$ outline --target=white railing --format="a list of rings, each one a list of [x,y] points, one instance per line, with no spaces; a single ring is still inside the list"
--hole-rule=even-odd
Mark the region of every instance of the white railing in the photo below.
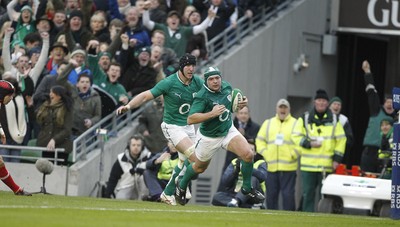
[[[7,145],[0,145],[0,149],[4,148],[5,149],[23,150],[27,150],[36,152],[49,151],[46,147],[27,146]],[[19,156],[13,155],[0,155],[5,158],[10,158],[24,160],[32,160],[36,161],[38,159],[43,157],[35,156],[25,156],[17,155]],[[58,155],[60,152],[64,152],[66,150],[63,148],[57,148],[54,150],[55,156],[54,154],[54,158],[49,158],[47,157],[45,158],[51,161],[54,161],[54,164],[57,165],[59,161],[60,162],[64,162],[65,160],[58,157]]]
[[[143,108],[139,108],[134,112],[129,111],[124,114],[117,116],[115,112],[110,114],[94,125],[89,129],[82,134],[73,141],[72,160],[70,160],[74,163],[77,161],[82,159],[85,160],[88,153],[93,150],[101,148],[100,140],[98,138],[98,132],[102,130],[107,130],[107,134],[105,136],[104,141],[107,141],[108,138],[117,136],[118,131],[126,126],[139,116],[143,110]]]

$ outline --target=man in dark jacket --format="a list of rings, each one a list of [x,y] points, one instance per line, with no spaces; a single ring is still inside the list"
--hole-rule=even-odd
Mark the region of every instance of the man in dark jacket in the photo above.
[[[379,95],[378,95],[368,61],[363,61],[362,68],[365,74],[364,79],[365,79],[366,91],[368,98],[369,110],[370,116],[367,129],[364,138],[363,144],[364,148],[362,153],[360,166],[363,171],[377,173],[379,164],[378,157],[378,151],[381,145],[380,126],[381,120],[387,117],[395,118],[395,112],[392,105],[392,97],[386,97],[383,106],[380,103]]]
[[[144,47],[139,49],[137,57],[134,56],[134,51],[132,47],[127,50],[121,50],[121,64],[123,68],[124,73],[122,77],[122,84],[130,96],[133,97],[142,92],[152,88],[156,83],[157,71],[152,67],[150,59],[151,52],[149,47]]]

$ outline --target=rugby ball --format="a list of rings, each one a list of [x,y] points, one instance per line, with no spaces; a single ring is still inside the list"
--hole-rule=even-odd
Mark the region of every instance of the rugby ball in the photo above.
[[[231,98],[232,108],[232,112],[237,112],[239,109],[239,101],[240,103],[243,99],[243,95],[244,96],[240,89],[236,88],[234,89],[233,89],[231,94],[232,100]]]

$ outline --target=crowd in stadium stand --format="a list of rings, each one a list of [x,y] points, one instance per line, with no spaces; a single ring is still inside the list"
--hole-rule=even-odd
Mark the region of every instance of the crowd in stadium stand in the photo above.
[[[0,72],[2,78],[18,84],[18,90],[23,104],[17,106],[21,113],[27,112],[26,116],[20,117],[18,128],[23,130],[17,135],[22,138],[9,137],[7,141],[8,145],[25,145],[37,139],[41,128],[37,118],[37,113],[41,106],[51,100],[50,89],[56,85],[64,86],[73,96],[74,102],[72,128],[61,128],[67,132],[64,136],[55,136],[55,146],[58,147],[66,141],[75,138],[99,121],[99,117],[126,103],[137,94],[152,87],[162,79],[177,71],[178,67],[178,60],[184,53],[189,52],[200,59],[207,59],[207,41],[228,27],[235,25],[239,15],[253,16],[269,1],[242,1],[220,0],[205,1],[177,0],[107,0],[103,1],[89,0],[1,0],[0,5],[0,19],[2,26],[0,30],[1,51]],[[90,83],[84,85],[78,80],[83,74],[88,78]],[[40,144],[50,148],[52,140],[45,141],[40,140]],[[67,147],[66,153],[71,152],[71,148]],[[215,16],[210,18],[208,11]],[[67,135],[71,138],[61,138]],[[18,158],[12,160],[18,163]]]

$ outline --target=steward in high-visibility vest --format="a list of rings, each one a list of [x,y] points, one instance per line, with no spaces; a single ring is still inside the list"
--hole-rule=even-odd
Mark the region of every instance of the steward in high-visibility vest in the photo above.
[[[290,114],[282,121],[279,119],[278,114],[274,117],[266,120],[262,125],[257,135],[256,142],[257,152],[263,156],[265,160],[268,164],[268,172],[287,171],[296,171],[298,166],[297,160],[300,155],[299,150],[296,146],[291,139],[291,134],[296,122],[296,118],[295,118]]]
[[[291,141],[291,134],[296,122],[296,118],[292,117],[290,113],[290,105],[288,101],[284,99],[280,99],[277,103],[276,108],[276,116],[269,119],[265,120],[260,129],[257,136],[256,141],[257,152],[263,156],[268,165],[267,192],[267,209],[278,209],[278,202],[279,194],[282,194],[283,209],[294,211],[295,209],[295,193],[296,171],[298,167],[298,159],[300,155],[299,150],[295,144]]]
[[[307,113],[302,117],[298,119],[297,123],[292,135],[292,138],[294,142],[302,147],[301,152],[301,163],[300,170],[314,172],[325,172],[329,173],[333,172],[333,161],[340,162],[343,156],[345,148],[346,138],[343,128],[337,121],[334,121],[335,115],[332,115],[331,111],[327,110],[322,119],[318,119],[317,114],[313,111]],[[319,147],[312,147],[311,142],[317,142],[322,145]]]
[[[314,107],[309,113],[307,112],[298,120],[292,134],[292,139],[294,143],[302,147],[301,152],[300,170],[301,170],[303,185],[303,211],[314,212],[315,194],[316,190],[321,184],[324,173],[332,173],[336,167],[342,160],[344,154],[346,143],[346,137],[342,125],[338,123],[336,117],[328,107],[329,99],[327,93],[323,90],[318,90],[314,102]]]
[[[149,189],[149,196],[148,201],[159,201],[161,193],[162,193],[168,182],[171,178],[173,171],[175,167],[179,162],[178,153],[176,149],[172,144],[173,143],[168,143],[168,145],[163,152],[158,153],[146,162],[146,170],[144,173],[144,179]]]

